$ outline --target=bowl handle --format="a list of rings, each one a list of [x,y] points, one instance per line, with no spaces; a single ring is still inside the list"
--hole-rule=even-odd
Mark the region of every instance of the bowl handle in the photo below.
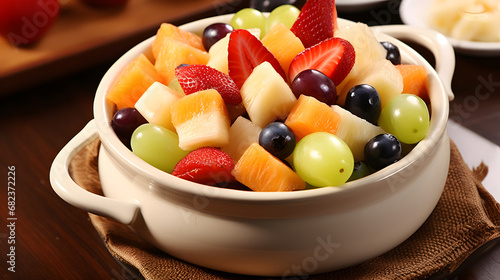
[[[67,143],[54,159],[50,171],[50,182],[55,192],[64,200],[70,204],[88,212],[114,219],[119,222],[125,224],[130,224],[135,218],[139,210],[139,206],[132,202],[126,201],[122,201],[98,195],[90,192],[82,188],[74,182],[69,173],[69,164],[74,157],[79,151],[98,137],[97,128],[94,120],[91,120],[76,136]]]
[[[440,78],[444,86],[450,101],[454,100],[454,95],[452,91],[451,86],[455,65],[455,54],[452,46],[444,35],[436,31],[425,28],[405,25],[384,25],[380,26],[376,26],[370,27],[376,32],[380,32],[402,40],[406,40],[421,44],[432,52],[435,57],[436,63],[436,71]]]

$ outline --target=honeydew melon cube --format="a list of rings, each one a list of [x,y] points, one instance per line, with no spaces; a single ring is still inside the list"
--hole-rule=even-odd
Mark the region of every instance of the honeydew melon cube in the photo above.
[[[234,162],[238,161],[248,147],[253,143],[258,143],[260,133],[262,128],[253,123],[245,117],[239,116],[234,122],[229,129],[229,141],[228,145],[222,147],[222,150],[228,154],[232,158]]]
[[[290,112],[297,99],[288,85],[282,77],[276,71],[269,62],[264,62],[255,67],[242,86],[240,90],[242,98],[242,102],[245,107],[252,122],[262,128],[277,119],[285,119]]]
[[[154,124],[155,124],[166,128],[176,132],[171,120],[171,110],[172,106],[182,95],[159,82],[156,82],[151,85],[135,104],[135,107],[148,122]]]

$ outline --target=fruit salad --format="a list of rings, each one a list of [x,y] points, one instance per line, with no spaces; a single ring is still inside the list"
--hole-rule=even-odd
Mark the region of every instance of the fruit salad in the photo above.
[[[115,104],[116,111],[111,122],[116,135],[139,157],[153,166],[182,179],[213,186],[258,191],[294,191],[312,188],[341,186],[347,182],[361,178],[397,162],[416,144],[425,137],[429,128],[427,73],[424,66],[403,64],[398,48],[390,42],[379,42],[368,26],[362,23],[339,25],[334,0],[308,0],[301,10],[291,5],[280,6],[267,15],[248,7],[234,14],[230,23],[217,22],[208,26],[198,35],[167,23],[160,26],[149,52],[139,55],[122,70],[106,95],[107,101]]]

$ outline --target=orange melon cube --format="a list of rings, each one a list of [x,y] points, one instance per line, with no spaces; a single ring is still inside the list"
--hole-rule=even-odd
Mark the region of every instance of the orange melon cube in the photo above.
[[[340,124],[341,116],[326,104],[317,100],[316,98],[304,95],[300,95],[298,100],[292,109],[285,122],[285,124],[293,130],[297,138],[301,139],[307,135],[316,132],[330,132],[328,133],[336,134]]]
[[[169,84],[175,77],[175,68],[181,64],[185,63],[188,64],[201,64],[205,65],[208,61],[209,55],[207,52],[200,50],[189,45],[168,37],[163,40],[163,43],[160,48],[157,58],[155,62],[155,67],[163,78],[165,84]]]
[[[161,76],[151,62],[147,59],[145,55],[141,54],[138,57],[125,66],[125,67],[120,73],[110,88],[106,96],[106,99],[116,104],[118,110],[128,107],[133,107],[137,101],[152,84],[157,81],[162,82],[163,80]]]
[[[190,151],[200,147],[210,146],[213,147],[221,147],[227,145],[229,141],[229,132],[230,122],[228,113],[223,100],[219,93],[213,89],[201,91],[183,97],[178,100],[172,105],[171,112],[172,113],[171,120],[179,137],[179,148]]]
[[[265,47],[276,57],[279,62],[281,66],[285,71],[287,78],[290,62],[295,58],[298,53],[302,52],[305,48],[300,39],[296,37],[294,33],[282,23],[278,23],[272,27],[270,31],[263,37],[262,42]]]
[[[273,156],[258,144],[253,142],[246,150],[240,158],[231,173],[235,178],[238,181],[254,191],[266,192],[277,191],[288,191],[301,190],[305,188],[306,184],[297,174],[280,160]]]
[[[164,44],[165,38],[170,38],[185,44],[189,45],[202,51],[206,51],[205,50],[202,43],[202,38],[196,34],[191,32],[187,31],[181,29],[176,26],[169,23],[162,23],[157,31],[156,36],[153,42],[151,47],[153,54],[156,60],[160,52],[162,44]]]
[[[403,64],[399,65],[396,65],[396,67],[400,72],[403,78],[403,93],[407,93],[416,95],[423,99],[427,103],[431,100],[429,99],[428,86],[428,73],[423,65],[418,65]]]

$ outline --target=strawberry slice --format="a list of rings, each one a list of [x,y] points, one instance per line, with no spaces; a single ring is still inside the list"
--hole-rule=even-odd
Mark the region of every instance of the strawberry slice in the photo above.
[[[255,67],[266,61],[270,63],[273,67],[283,78],[286,82],[286,75],[284,71],[281,67],[278,60],[274,56],[257,38],[248,31],[243,29],[237,29],[231,33],[229,40],[228,51],[228,65],[229,75],[235,82],[238,86],[240,88],[251,73]]]
[[[337,25],[337,12],[335,4],[335,0],[308,0],[301,10],[297,19],[291,28],[291,30],[301,41],[306,48],[313,46],[322,41],[333,37],[335,29]]]
[[[235,105],[240,104],[242,101],[241,95],[238,87],[231,77],[216,69],[205,65],[189,65],[187,66],[179,67],[174,71],[179,83],[186,95],[200,91],[210,89],[215,89],[222,97],[225,103]]]
[[[355,61],[355,50],[351,43],[344,39],[335,37],[325,40],[318,44],[304,50],[295,57],[290,64],[289,73],[290,80],[292,81],[295,76],[302,71],[308,69],[315,69],[320,71],[327,76],[331,78],[335,85],[339,85],[344,80],[351,70]]]
[[[172,175],[194,182],[209,185],[214,185],[219,183],[236,181],[235,180],[231,173],[235,165],[233,161],[228,154],[215,147],[201,147],[190,152],[176,164],[173,170]]]

